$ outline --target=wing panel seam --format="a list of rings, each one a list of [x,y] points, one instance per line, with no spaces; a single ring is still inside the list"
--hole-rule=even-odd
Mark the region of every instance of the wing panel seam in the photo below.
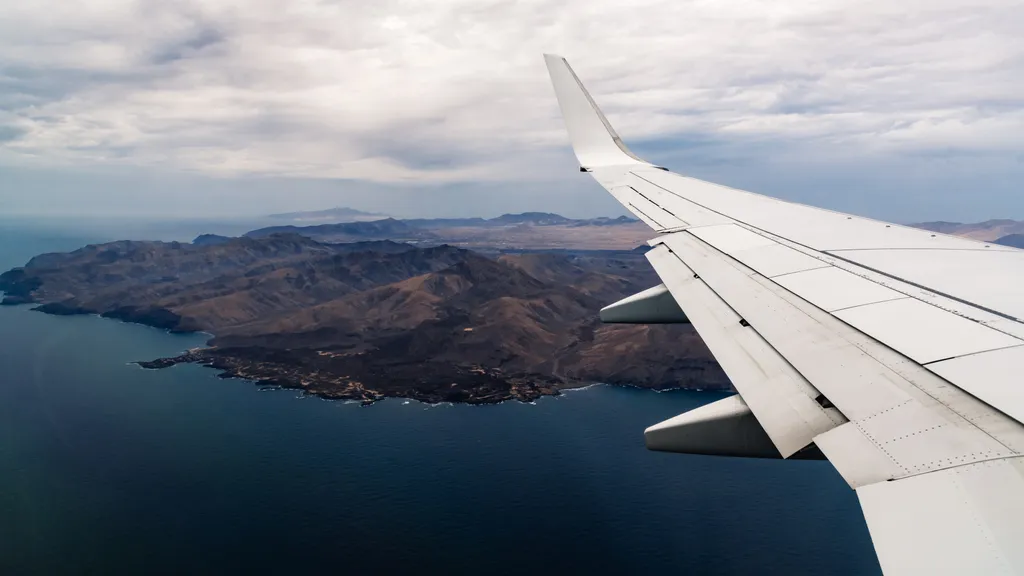
[[[862,426],[861,427],[860,421],[854,420],[850,420],[861,434],[865,438],[868,440],[880,451],[895,465],[899,467],[906,474],[910,474],[910,470],[898,460],[885,448],[884,443],[881,443]],[[892,408],[882,411],[884,413]]]
[[[884,276],[947,298],[954,301],[976,308],[1014,322],[1024,324],[1022,320],[1012,316],[975,303],[968,300],[962,299],[904,279],[898,276],[854,262],[835,253],[836,249],[832,251],[818,250],[796,241],[780,236],[790,242],[807,250],[817,253],[830,255],[851,265],[863,268]],[[660,185],[645,178],[630,169],[630,174],[683,200],[750,228],[769,235],[776,236],[758,227],[723,213],[700,203],[684,197]],[[1013,337],[1018,337],[987,325],[993,330],[997,330]],[[937,306],[940,310],[949,311]],[[973,321],[979,322],[972,318],[967,318]]]
[[[631,208],[635,210],[652,222],[653,222],[658,226],[664,229],[665,227],[652,217],[634,205],[633,203],[629,202],[628,205]]]
[[[920,284],[857,262],[852,261],[832,252],[821,252],[830,255],[848,264],[859,267],[923,290],[978,309],[1017,323],[1024,323],[1023,321],[1015,317],[975,303]],[[932,303],[922,300],[922,301],[942,310],[962,317],[978,323],[983,324],[981,321],[940,307]],[[1019,339],[1017,336],[998,329],[986,326],[990,328]],[[803,246],[810,250],[814,249],[795,242],[793,243]]]
[[[950,360],[969,357],[1008,349],[1017,348],[1024,346],[1024,343],[1021,344],[1013,345],[997,348],[972,352],[940,359],[927,362],[921,363],[922,366],[927,366]]]
[[[636,189],[636,188],[632,186],[628,186],[630,189],[653,205],[675,218],[682,220],[672,212],[660,204],[654,201],[650,198]]]
[[[911,299],[915,299],[911,296],[905,296],[898,298],[893,298],[886,300],[881,300],[862,303],[826,311],[832,314],[839,312],[854,309],[865,306],[868,306],[885,302],[892,302],[902,300]]]

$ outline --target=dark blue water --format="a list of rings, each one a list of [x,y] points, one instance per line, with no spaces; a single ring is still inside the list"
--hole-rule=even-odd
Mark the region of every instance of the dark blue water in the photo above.
[[[370,407],[298,397],[294,391],[262,391],[248,382],[215,379],[212,372],[192,365],[147,372],[126,363],[171,354],[204,340],[93,317],[50,317],[22,307],[0,308],[0,573],[368,573],[419,572],[472,573],[555,573],[876,574],[880,573],[855,496],[827,463],[759,461],[650,453],[641,446],[643,427],[722,396],[695,392],[658,393],[601,386],[541,400],[534,405],[514,403],[483,407],[425,405],[392,399]],[[19,264],[40,251],[72,249],[90,239],[63,232],[14,231],[0,227],[0,270]]]

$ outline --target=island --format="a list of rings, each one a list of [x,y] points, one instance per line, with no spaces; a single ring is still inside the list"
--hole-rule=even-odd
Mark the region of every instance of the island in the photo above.
[[[530,226],[548,226],[547,239],[555,228],[590,234],[589,228],[629,230],[629,221],[600,220],[581,223],[539,212],[499,223],[486,221],[470,234],[472,221],[446,221],[433,229],[422,221],[359,222],[345,229],[345,242],[325,241],[323,226],[263,230],[238,237],[204,235],[195,242],[120,241],[87,246],[72,252],[37,255],[24,266],[0,274],[3,305],[30,305],[48,314],[94,314],[176,332],[205,332],[212,335],[206,345],[170,358],[139,360],[143,368],[160,369],[187,362],[218,369],[220,375],[300,390],[319,397],[371,403],[390,396],[429,402],[495,403],[509,400],[530,401],[565,389],[599,382],[648,388],[730,389],[729,381],[690,325],[602,325],[596,316],[600,307],[660,282],[639,249],[586,250],[511,248],[499,241],[472,250],[447,243],[453,223],[461,235],[479,239],[506,228],[519,237]],[[378,238],[399,229],[407,236],[401,242]]]

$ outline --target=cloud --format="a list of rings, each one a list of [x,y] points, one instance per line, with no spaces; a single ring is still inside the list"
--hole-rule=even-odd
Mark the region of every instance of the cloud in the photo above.
[[[0,161],[9,165],[155,167],[207,175],[342,178],[384,183],[543,180],[566,170],[552,150],[567,143],[540,53],[557,52],[567,56],[626,140],[664,153],[701,148],[710,161],[755,151],[765,154],[1016,154],[1024,143],[1024,47],[1019,38],[1024,16],[1016,0],[909,0],[902,2],[847,0],[778,4],[736,0],[644,1],[571,0],[566,2],[472,0],[288,1],[249,0],[79,1],[38,0],[7,7],[0,32]]]

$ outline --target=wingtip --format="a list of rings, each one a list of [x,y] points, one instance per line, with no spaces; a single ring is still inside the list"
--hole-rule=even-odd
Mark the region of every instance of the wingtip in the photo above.
[[[567,60],[562,56],[556,54],[550,53],[544,53],[543,55],[545,63],[549,70],[549,73],[555,67],[561,65],[568,66]]]
[[[591,97],[565,58],[554,54],[546,53],[544,56],[551,79],[574,150],[581,166],[585,169],[600,166],[634,164],[638,163],[648,165],[648,163],[634,155],[624,144]]]

